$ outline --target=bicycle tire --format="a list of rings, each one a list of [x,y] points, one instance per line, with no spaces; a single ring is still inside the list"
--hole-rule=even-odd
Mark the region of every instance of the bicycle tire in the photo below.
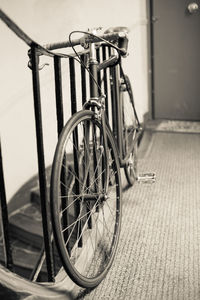
[[[50,199],[53,231],[56,244],[64,269],[73,281],[80,286],[86,288],[92,288],[98,285],[106,275],[111,266],[116,252],[119,239],[121,220],[121,183],[119,162],[116,147],[110,130],[106,128],[108,148],[108,164],[106,164],[105,148],[102,137],[102,126],[95,117],[94,111],[84,110],[73,115],[62,131],[59,138],[53,162],[52,168],[50,192]],[[112,176],[112,184],[107,184],[108,190],[105,192],[106,182],[109,182]],[[73,155],[70,151],[70,147],[73,147]],[[78,186],[74,184],[79,182]]]
[[[137,150],[138,146],[136,141],[133,147],[133,142],[136,136],[138,128],[138,121],[135,110],[133,94],[131,84],[128,76],[124,74],[124,78],[125,86],[122,90],[121,101],[122,120],[123,140],[123,155],[125,158],[130,151],[130,153],[129,157],[127,160],[125,164],[124,169],[125,175],[128,183],[131,187],[134,184],[137,179]]]

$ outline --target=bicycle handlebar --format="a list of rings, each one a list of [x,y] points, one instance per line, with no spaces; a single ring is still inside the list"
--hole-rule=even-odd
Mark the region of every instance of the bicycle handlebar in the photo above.
[[[48,44],[44,45],[44,49],[45,48],[49,50],[53,50],[70,47],[73,46],[81,45],[84,46],[85,44],[101,42],[101,41],[106,40],[104,41],[114,42],[118,41],[119,46],[119,50],[118,50],[122,56],[125,56],[127,53],[128,40],[127,35],[125,32],[111,32],[113,33],[108,33],[96,36],[97,35],[89,35],[89,34],[79,39],[75,39],[71,41],[66,41]]]

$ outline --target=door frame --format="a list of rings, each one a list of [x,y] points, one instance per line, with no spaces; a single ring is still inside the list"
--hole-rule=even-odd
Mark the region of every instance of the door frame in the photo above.
[[[153,24],[154,20],[153,15],[153,0],[146,0],[147,18],[148,22],[147,29],[147,38],[148,50],[147,48],[148,56],[148,89],[149,99],[148,103],[149,111],[149,119],[155,119],[155,97],[154,88],[155,84],[154,77],[154,31]]]

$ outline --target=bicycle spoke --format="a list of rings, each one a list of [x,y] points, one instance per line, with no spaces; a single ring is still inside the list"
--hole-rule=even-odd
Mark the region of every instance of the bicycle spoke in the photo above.
[[[66,230],[70,229],[71,226],[73,226],[73,228],[72,228],[70,236],[65,244],[66,246],[67,244],[68,243],[71,236],[75,227],[75,226],[77,223],[78,222],[82,219],[89,214],[89,218],[92,214],[92,212],[87,212],[87,213],[79,218],[72,224],[70,224],[70,225],[67,229],[66,227],[62,232],[66,231]],[[79,238],[81,238],[82,234],[83,236],[83,231],[81,235]]]

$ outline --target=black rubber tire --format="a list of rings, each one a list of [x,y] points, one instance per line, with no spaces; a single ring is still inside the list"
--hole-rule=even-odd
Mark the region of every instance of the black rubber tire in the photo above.
[[[122,93],[121,100],[122,122],[123,130],[123,156],[126,157],[127,153],[131,152],[128,160],[125,165],[124,170],[127,181],[130,186],[134,184],[137,179],[137,150],[138,146],[136,142],[133,148],[133,140],[135,139],[138,127],[138,123],[135,111],[133,94],[130,81],[127,75],[126,74],[124,79],[126,87],[123,91],[120,92]],[[129,123],[128,125],[125,123]],[[132,147],[132,149],[129,148]]]
[[[96,119],[93,111],[85,110],[74,114],[61,132],[54,157],[51,176],[50,199],[53,231],[56,244],[63,266],[67,273],[74,282],[80,286],[86,288],[92,288],[98,285],[106,275],[112,264],[118,245],[121,223],[121,182],[118,156],[115,144],[110,130],[106,128],[108,146],[109,150],[109,158],[106,165],[104,154],[105,148],[102,140],[102,126]],[[91,257],[86,270],[81,270],[80,261],[85,251],[86,244],[89,251],[94,252]],[[77,149],[75,156],[66,152],[72,141],[77,141],[75,148]],[[78,156],[78,166],[79,172],[77,173],[74,160]],[[79,182],[79,195],[75,189],[75,181]],[[88,137],[91,130],[87,128],[92,128],[93,134],[92,141]],[[76,202],[78,202],[79,209],[76,215]],[[105,184],[111,180],[108,179],[112,176],[112,184]],[[63,195],[62,186],[67,193]],[[82,136],[78,135],[83,127]],[[90,140],[90,147],[86,146],[89,140]],[[107,185],[108,191],[103,191]],[[103,177],[104,171],[107,175]],[[66,207],[62,206],[64,201]],[[83,145],[79,142],[83,140]],[[88,245],[91,239],[91,245]],[[82,262],[85,263],[85,257]]]

